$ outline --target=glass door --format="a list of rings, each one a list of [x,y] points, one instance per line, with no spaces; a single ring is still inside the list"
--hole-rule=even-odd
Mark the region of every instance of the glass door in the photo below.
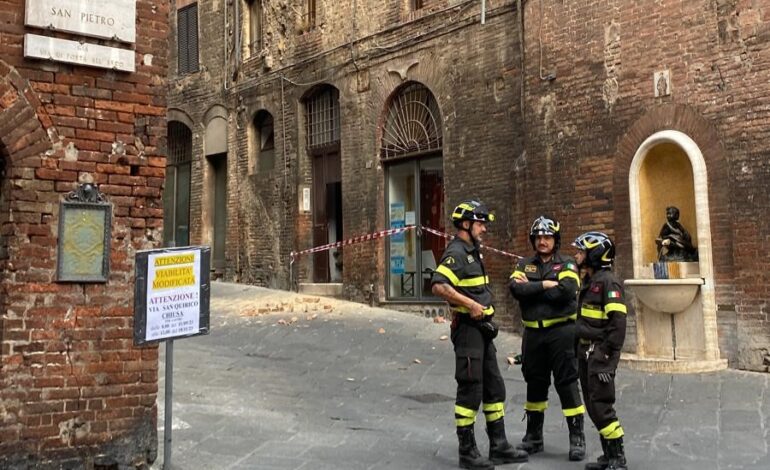
[[[387,166],[387,212],[389,228],[399,228],[407,226],[423,225],[443,232],[445,215],[443,209],[443,175],[442,158],[436,157],[402,162]],[[425,232],[418,236],[418,231],[414,229],[389,237],[387,245],[388,267],[387,286],[388,298],[394,300],[422,300],[433,299],[430,289],[430,279],[433,270],[446,245],[445,240],[441,237]]]

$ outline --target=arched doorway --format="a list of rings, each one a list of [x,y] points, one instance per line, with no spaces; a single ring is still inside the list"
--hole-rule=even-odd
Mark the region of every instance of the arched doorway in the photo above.
[[[420,83],[411,82],[396,90],[388,104],[383,127],[380,156],[385,168],[386,188],[386,218],[390,229],[419,224],[445,232],[444,187],[441,116],[438,104],[429,89]],[[445,239],[428,232],[409,231],[391,236],[387,244],[387,298],[393,300],[416,301],[433,298],[430,289],[430,277],[445,246]]]
[[[227,111],[224,107],[216,105],[207,112],[204,120],[206,124],[204,142],[204,155],[207,162],[204,213],[205,239],[210,241],[212,248],[212,262],[211,267],[217,277],[223,276],[226,268],[226,245],[228,218],[228,116]]]
[[[343,234],[342,205],[342,179],[340,145],[340,111],[338,90],[330,86],[322,86],[312,91],[304,100],[306,120],[307,152],[312,162],[312,198],[313,246],[319,246],[342,240]],[[319,283],[342,282],[342,254],[339,248],[313,254],[313,281]]]

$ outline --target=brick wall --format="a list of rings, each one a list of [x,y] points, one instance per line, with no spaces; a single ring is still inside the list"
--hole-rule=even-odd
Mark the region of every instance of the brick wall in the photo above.
[[[265,17],[265,51],[241,59],[230,55],[228,82],[216,73],[225,59],[224,48],[211,44],[200,56],[206,70],[195,76],[174,77],[169,103],[194,118],[200,144],[203,114],[211,105],[223,105],[230,111],[230,195],[239,202],[230,206],[228,240],[228,279],[288,288],[288,252],[312,246],[311,215],[299,213],[299,188],[311,184],[311,162],[305,151],[302,97],[315,86],[329,85],[341,91],[344,236],[348,237],[385,228],[385,170],[377,155],[387,99],[409,79],[427,85],[439,103],[444,124],[443,151],[447,208],[471,194],[482,199],[500,216],[489,235],[488,243],[526,256],[531,250],[526,232],[534,217],[545,211],[563,221],[565,248],[577,234],[590,229],[606,230],[619,246],[618,274],[632,277],[628,173],[633,155],[643,140],[661,129],[683,131],[701,147],[707,166],[720,350],[733,367],[766,370],[770,348],[766,274],[753,263],[763,256],[768,237],[767,164],[769,49],[763,46],[770,37],[770,11],[760,3],[731,0],[667,0],[648,7],[631,0],[596,2],[549,0],[523,2],[524,70],[517,25],[521,18],[514,0],[487,1],[487,24],[479,25],[479,1],[426,1],[422,11],[410,11],[410,2],[320,1],[316,29],[302,28],[302,14],[287,1],[268,2]],[[385,301],[385,243],[381,241],[344,248],[344,288],[349,299],[370,300],[369,286],[375,286],[375,301]],[[272,171],[250,175],[243,165],[248,159],[248,127],[254,114],[261,109],[269,111],[275,120],[276,164]],[[505,287],[511,260],[488,256],[496,296],[505,324],[515,328],[518,313]],[[239,24],[231,7],[225,21],[223,4],[203,2],[201,24],[208,28]],[[205,226],[199,196],[205,176],[205,165],[194,168],[193,225]],[[672,94],[654,97],[653,73],[669,69],[672,79]],[[295,279],[310,279],[311,257],[302,257],[295,264]],[[631,317],[627,349],[635,349],[635,323]],[[229,45],[238,27],[227,27]]]
[[[642,141],[659,130],[674,129],[691,136],[703,153],[707,165],[718,323],[721,354],[733,367],[766,370],[770,345],[766,274],[753,260],[761,259],[768,239],[769,192],[762,190],[769,169],[761,161],[770,151],[766,137],[770,128],[767,40],[770,34],[770,9],[757,3],[732,1],[668,1],[642,8],[637,1],[619,0],[605,2],[543,1],[542,14],[538,2],[525,2],[527,68],[526,73],[526,177],[537,189],[526,197],[531,209],[520,212],[525,217],[547,209],[562,219],[568,240],[586,229],[607,230],[619,244],[619,274],[632,278],[628,175],[632,158]],[[654,97],[653,72],[670,69],[672,83],[670,96]],[[540,79],[552,72],[556,78],[552,81]],[[628,347],[634,348],[633,334]]]
[[[0,195],[0,261],[2,265],[0,380],[0,468],[90,468],[95,455],[107,454],[123,465],[139,465],[153,461],[156,453],[157,347],[136,348],[132,345],[134,252],[159,246],[163,217],[161,194],[165,173],[167,21],[169,6],[144,0],[137,1],[136,73],[129,73],[24,59],[22,55],[23,33],[36,31],[23,27],[24,0],[6,1],[0,32],[0,141],[4,166]],[[82,181],[96,183],[113,207],[109,281],[105,284],[57,283],[56,278],[59,202]]]

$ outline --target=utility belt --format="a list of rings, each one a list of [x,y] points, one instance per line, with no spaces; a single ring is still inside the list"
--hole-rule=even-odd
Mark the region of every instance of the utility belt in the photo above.
[[[452,306],[450,310],[462,318],[463,314],[469,317],[470,309],[464,306]],[[491,305],[483,309],[483,313],[484,317],[493,315],[495,311],[493,306]]]
[[[523,325],[527,328],[536,329],[545,329],[550,328],[556,326],[560,326],[572,323],[577,319],[577,314],[573,314],[568,316],[562,317],[551,318],[533,321],[522,320]]]
[[[581,345],[588,346],[597,344],[601,341],[592,340],[583,338],[579,338],[577,342]]]
[[[453,318],[452,325],[453,331],[456,325],[457,324],[468,324],[479,330],[485,340],[492,340],[499,334],[499,327],[491,318],[491,316],[494,312],[494,308],[490,306],[484,309],[484,316],[482,319],[478,320],[471,319],[467,308],[463,307],[452,307]],[[486,313],[489,309],[492,313]]]

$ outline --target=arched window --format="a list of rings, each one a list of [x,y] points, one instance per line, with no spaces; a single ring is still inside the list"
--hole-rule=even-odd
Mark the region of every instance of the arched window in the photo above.
[[[275,165],[274,123],[272,115],[268,111],[261,110],[254,116],[251,149],[250,153],[252,162],[251,169],[256,165],[257,172],[261,173],[273,170]]]
[[[434,152],[441,149],[442,143],[441,123],[439,119],[440,113],[437,103],[432,94],[426,87],[418,83],[411,83],[404,87],[391,101],[384,125],[381,152],[381,159],[388,159],[414,155],[426,152]]]

